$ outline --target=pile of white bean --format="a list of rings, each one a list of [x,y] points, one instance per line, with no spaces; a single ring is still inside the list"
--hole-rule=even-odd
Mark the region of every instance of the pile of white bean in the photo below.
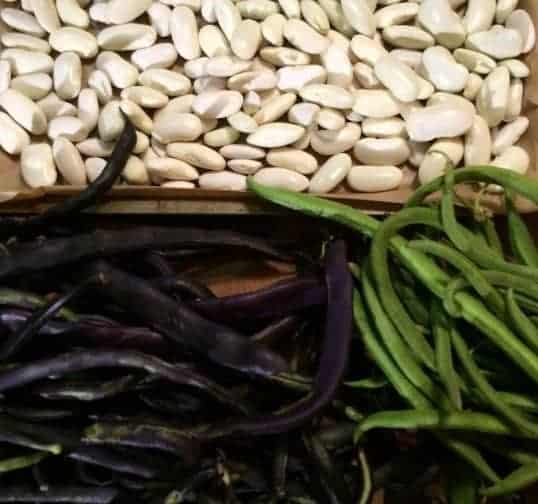
[[[5,1],[0,16],[7,29],[1,37],[0,74],[0,147],[10,155],[19,155],[23,179],[30,188],[60,184],[83,185],[99,176],[128,117],[138,130],[137,145],[121,177],[126,184],[187,188],[245,190],[247,175],[253,175],[258,182],[298,191],[328,193],[344,185],[349,190],[361,192],[390,191],[409,181],[405,173],[424,183],[443,173],[449,157],[455,165],[490,163],[525,173],[530,166],[528,153],[516,144],[527,129],[530,121],[522,116],[523,82],[530,69],[518,58],[533,49],[536,34],[530,15],[517,7],[518,0],[35,0]]]

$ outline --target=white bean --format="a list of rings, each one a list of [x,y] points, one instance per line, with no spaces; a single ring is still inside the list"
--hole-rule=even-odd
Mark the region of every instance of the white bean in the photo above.
[[[224,169],[226,164],[224,159],[219,153],[212,149],[203,145],[195,143],[173,143],[168,145],[166,150],[169,156],[174,158],[179,159],[192,165],[198,167],[213,171],[220,171]]]
[[[317,171],[318,167],[318,162],[316,158],[307,152],[291,148],[271,149],[267,154],[267,163],[273,166],[294,170],[305,175],[309,175]]]
[[[57,178],[57,173],[53,158],[51,146],[43,143],[39,143],[26,146],[22,151],[20,162],[22,178],[27,185],[32,188],[47,187],[53,186],[56,182]]]
[[[352,165],[352,158],[347,154],[336,154],[328,159],[320,168],[311,180],[308,192],[321,194],[331,192],[347,177]]]
[[[316,130],[312,131],[310,140],[312,149],[318,154],[326,156],[330,156],[348,151],[354,146],[361,136],[361,129],[358,124],[348,123],[345,127],[337,131],[324,131]]]
[[[402,170],[394,166],[359,166],[352,167],[347,177],[347,183],[354,191],[371,193],[378,192],[383,192],[393,190],[397,188],[401,185],[403,178]]]
[[[261,125],[256,131],[247,137],[247,143],[254,146],[268,148],[275,148],[287,146],[294,143],[302,136],[305,130],[302,126],[279,122],[272,123]]]
[[[11,88],[20,92],[29,98],[34,101],[42,99],[49,94],[52,88],[52,78],[47,74],[39,73],[20,76],[15,78],[11,82]]]
[[[356,143],[354,149],[354,156],[360,163],[368,165],[399,165],[404,163],[410,157],[410,149],[405,140],[400,137],[392,138],[363,138]]]
[[[54,142],[52,149],[54,161],[58,170],[66,182],[71,185],[78,186],[86,185],[87,177],[85,166],[79,151],[71,141],[64,137],[59,137]]]
[[[210,173],[205,173],[200,176],[198,182],[201,189],[210,190],[239,191],[244,191],[247,189],[246,176],[237,173],[226,171]]]
[[[3,112],[0,112],[0,147],[7,153],[13,155],[17,155],[21,153],[23,149],[30,145],[30,138],[27,132],[22,128],[9,116]]]
[[[496,155],[502,154],[507,148],[516,144],[529,128],[530,122],[528,118],[521,116],[498,130],[493,135],[493,147],[492,152]]]
[[[468,132],[465,138],[465,164],[470,166],[475,165],[485,165],[489,163],[491,159],[492,149],[492,142],[490,130],[488,125],[484,118],[478,115],[475,115],[471,129]]]
[[[82,63],[79,56],[73,52],[66,52],[59,55],[55,60],[53,73],[54,79],[54,85],[55,91],[60,98],[66,100],[73,100],[80,94],[82,85]]]
[[[262,185],[283,189],[295,192],[303,192],[309,187],[309,179],[295,171],[277,167],[272,167],[270,168],[263,168],[256,173],[253,177],[256,182]]]
[[[0,107],[4,109],[7,113],[13,119],[30,133],[34,135],[41,135],[45,133],[47,129],[47,119],[43,111],[29,98],[20,92],[13,89],[9,89],[0,95]]]

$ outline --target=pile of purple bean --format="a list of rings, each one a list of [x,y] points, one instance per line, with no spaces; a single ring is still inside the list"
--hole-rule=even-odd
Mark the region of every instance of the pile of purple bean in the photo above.
[[[354,404],[341,386],[356,344],[359,365],[364,357],[358,342],[352,340],[352,285],[345,242],[337,240],[316,244],[307,251],[229,231],[168,227],[137,227],[126,230],[103,230],[66,236],[50,230],[44,238],[7,243],[0,257],[0,502],[124,502],[279,503],[354,502],[363,489],[360,463],[352,441]],[[237,256],[298,264],[295,276],[252,293],[219,298],[197,279],[185,273],[184,265],[209,252]],[[353,391],[353,401],[362,397]]]

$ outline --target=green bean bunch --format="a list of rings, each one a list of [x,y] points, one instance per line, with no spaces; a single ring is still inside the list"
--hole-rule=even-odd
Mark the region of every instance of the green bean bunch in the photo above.
[[[479,498],[512,495],[538,481],[538,250],[522,216],[517,211],[513,200],[519,195],[538,205],[538,182],[509,171],[489,166],[476,166],[452,171],[417,190],[402,210],[381,221],[340,203],[262,186],[250,180],[250,189],[269,201],[311,216],[324,218],[344,225],[371,239],[367,253],[356,260],[352,270],[356,280],[354,314],[357,330],[367,352],[403,403],[392,411],[367,412],[357,425],[356,442],[360,444],[373,429],[412,429],[429,431],[452,452],[456,461],[447,472],[449,502],[464,504],[479,502]],[[455,187],[460,184],[491,184],[504,186],[508,234],[507,247],[503,246],[493,219],[483,212],[460,215]],[[438,191],[441,196],[430,201],[428,197]]]

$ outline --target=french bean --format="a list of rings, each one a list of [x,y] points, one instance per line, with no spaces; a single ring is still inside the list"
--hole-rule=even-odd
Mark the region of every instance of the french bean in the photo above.
[[[534,351],[538,353],[538,329],[532,321],[519,306],[514,294],[514,290],[510,288],[507,292],[506,297],[506,306],[508,315],[515,329],[519,334]]]
[[[485,496],[490,497],[499,497],[513,494],[538,482],[538,462],[533,462],[522,466],[516,470],[504,479],[485,489],[482,489],[480,493]]]

